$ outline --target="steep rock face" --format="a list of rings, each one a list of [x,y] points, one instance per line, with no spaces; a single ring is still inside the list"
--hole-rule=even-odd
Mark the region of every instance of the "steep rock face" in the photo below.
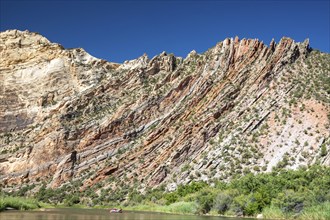
[[[330,166],[329,141],[329,126],[330,98],[329,85],[330,55],[310,50],[308,41],[297,43],[289,38],[283,38],[277,45],[273,40],[269,47],[256,39],[226,39],[201,55],[193,51],[184,59],[165,52],[151,59],[144,55],[137,59],[120,64],[111,63],[94,58],[81,49],[66,50],[58,44],[54,44],[38,34],[18,31],[7,31],[0,34],[1,71],[0,116],[0,186],[9,189],[25,184],[47,182],[49,187],[57,187],[70,180],[84,181],[84,188],[101,182],[104,189],[115,189],[124,183],[131,186],[138,182],[141,190],[164,183],[174,185],[194,180],[227,179],[234,175],[249,171],[256,172],[269,171],[275,167],[292,168],[317,162]],[[325,146],[326,152],[320,151]]]

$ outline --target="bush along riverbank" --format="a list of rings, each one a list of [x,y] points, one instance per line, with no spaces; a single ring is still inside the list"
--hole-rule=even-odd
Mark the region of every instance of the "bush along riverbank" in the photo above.
[[[129,209],[138,210],[161,211],[179,213],[207,214],[233,216],[256,216],[261,213],[264,218],[277,218],[316,219],[320,220],[330,219],[330,168],[314,165],[309,168],[301,168],[297,170],[283,170],[260,174],[255,175],[251,174],[235,179],[228,183],[217,181],[210,185],[204,182],[193,182],[184,186],[180,184],[174,192],[166,193],[162,193],[164,188],[150,190],[143,195],[135,191],[129,194],[129,202],[124,203]]]
[[[0,211],[3,211],[7,209],[26,210],[32,209],[36,209],[41,207],[37,201],[35,199],[18,197],[6,196],[0,196]]]
[[[123,184],[118,190],[113,190],[100,183],[80,191],[82,182],[71,182],[59,188],[54,189],[46,188],[46,183],[37,189],[34,185],[23,187],[18,191],[10,194],[10,196],[25,197],[33,190],[35,199],[25,199],[9,197],[1,197],[0,211],[9,206],[18,209],[26,209],[37,208],[44,204],[48,204],[64,206],[85,207],[90,206],[104,208],[120,207],[126,210],[150,211],[183,214],[199,214],[233,216],[256,216],[261,213],[264,218],[275,219],[288,219],[292,218],[299,219],[323,220],[330,219],[330,167],[314,165],[307,167],[302,167],[296,170],[290,170],[278,169],[269,173],[254,174],[250,173],[243,176],[238,176],[229,182],[216,180],[208,183],[204,182],[192,182],[186,185],[178,185],[175,191],[166,192],[164,185],[154,189],[148,189],[141,193],[137,191],[138,185],[133,188]]]

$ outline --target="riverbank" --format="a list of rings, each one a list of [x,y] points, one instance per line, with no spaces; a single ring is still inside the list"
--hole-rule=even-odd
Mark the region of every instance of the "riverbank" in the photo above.
[[[129,193],[127,202],[128,209],[133,210],[153,211],[162,212],[184,214],[212,215],[229,216],[246,216],[257,217],[258,215],[268,219],[298,219],[323,220],[330,219],[330,195],[329,191],[330,177],[330,168],[317,165],[307,167],[302,167],[296,170],[276,170],[270,173],[254,174],[250,173],[234,179],[229,182],[219,181],[214,181],[211,185],[204,182],[192,182],[186,185],[178,185],[174,191],[164,193],[164,188],[158,188],[149,190],[143,194],[136,191]]]
[[[178,202],[168,205],[160,205],[152,203],[136,205],[134,206],[127,206],[123,208],[124,210],[135,211],[142,211],[157,212],[174,214],[178,214],[193,215],[197,213],[197,207],[196,203],[192,202],[188,202],[180,201],[182,202]]]
[[[330,202],[321,203],[321,204],[310,207],[300,213],[299,215],[295,213],[285,213],[280,209],[276,207],[268,207],[263,210],[258,216],[264,219],[285,219],[308,220],[326,220],[330,219]],[[164,213],[173,214],[198,215],[197,211],[198,209],[197,204],[193,202],[177,202],[169,205],[159,205],[152,203],[136,205],[137,206],[128,206],[123,208],[123,210],[132,211],[143,211]],[[224,214],[222,215],[213,210],[208,213],[203,215],[211,216],[236,217],[235,215],[231,214]],[[252,216],[239,216],[246,218],[256,218],[258,215],[254,215]]]
[[[13,199],[2,200],[0,209],[9,206],[18,209],[27,209],[40,207],[42,203],[55,203],[56,207],[99,208],[121,208],[125,210],[157,212],[196,215],[239,216],[250,216],[255,217],[261,214],[264,218],[271,219],[302,219],[321,220],[330,219],[330,195],[329,191],[330,179],[330,168],[317,165],[302,167],[296,170],[275,170],[269,173],[254,174],[250,173],[235,178],[228,182],[219,180],[215,180],[211,182],[191,182],[185,185],[178,185],[170,192],[166,190],[164,185],[154,188],[147,188],[142,192],[126,186],[117,190],[103,187],[100,191],[101,184],[84,190],[79,190],[82,184],[81,182],[75,182],[55,189],[47,188],[45,184],[33,193],[35,200],[23,199]],[[16,192],[10,196],[27,196],[27,190],[22,188]]]
[[[24,210],[37,209],[42,207],[40,203],[36,200],[35,199],[18,197],[6,196],[1,196],[0,199],[0,212],[5,210],[8,209]]]
[[[91,219],[124,219],[137,220],[146,219],[169,220],[225,220],[229,218],[213,217],[209,217],[194,215],[176,215],[163,213],[149,212],[133,212],[127,211],[120,213],[110,214],[107,210],[89,209],[65,208],[55,208],[53,209],[47,209],[39,211],[14,211],[4,212],[0,213],[0,219],[9,219],[22,220],[20,219],[29,220],[43,219],[54,220],[65,219],[86,220],[86,218]],[[242,218],[236,218],[232,220],[245,220]]]
[[[330,219],[330,202],[326,202],[320,204],[309,207],[304,210],[298,215],[294,213],[285,213],[280,209],[276,207],[268,207],[263,210],[261,214],[263,219],[286,219],[309,220],[325,220]],[[191,202],[179,201],[181,202],[176,202],[169,205],[162,205],[156,204],[151,202],[132,206],[115,206],[120,207],[125,211],[137,211],[152,212],[173,214],[194,215],[198,215],[198,206],[195,202]],[[54,205],[42,203],[30,198],[26,198],[6,196],[7,197],[0,197],[0,212],[5,210],[8,208],[19,210],[28,210],[46,208],[65,208],[88,209],[109,209],[109,206],[99,206],[91,207],[85,206],[80,204],[69,207],[62,204],[60,205]],[[229,213],[223,214],[218,214],[215,210],[211,210],[210,212],[203,215],[212,216],[216,216],[235,217],[235,215]],[[243,216],[249,218],[258,217],[255,215],[253,216]]]

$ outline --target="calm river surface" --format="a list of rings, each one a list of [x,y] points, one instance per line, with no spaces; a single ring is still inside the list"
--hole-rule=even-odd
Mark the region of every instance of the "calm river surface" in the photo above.
[[[243,220],[240,218],[226,218],[220,217],[198,216],[175,215],[173,214],[165,214],[146,212],[137,212],[129,211],[121,213],[110,213],[106,210],[98,209],[80,209],[64,208],[59,209],[47,209],[44,211],[10,211],[0,212],[0,219],[3,220]]]

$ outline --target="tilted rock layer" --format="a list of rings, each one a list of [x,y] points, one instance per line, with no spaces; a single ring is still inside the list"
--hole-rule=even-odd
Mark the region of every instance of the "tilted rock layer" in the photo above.
[[[226,39],[201,55],[193,51],[184,59],[165,52],[151,59],[144,55],[137,59],[120,64],[112,63],[93,57],[82,49],[64,49],[61,45],[50,42],[39,34],[23,31],[11,30],[0,33],[0,186],[5,189],[11,189],[26,184],[39,184],[46,182],[48,187],[58,187],[71,180],[83,181],[85,188],[100,183],[105,187],[115,189],[122,182],[131,186],[137,182],[141,190],[164,183],[171,188],[194,180],[229,179],[234,175],[249,172],[266,172],[276,168],[294,168],[316,162],[330,166],[329,142],[330,92],[330,55],[310,49],[308,40],[298,44],[289,38],[282,38],[278,45],[274,41],[268,46],[256,39]]]

